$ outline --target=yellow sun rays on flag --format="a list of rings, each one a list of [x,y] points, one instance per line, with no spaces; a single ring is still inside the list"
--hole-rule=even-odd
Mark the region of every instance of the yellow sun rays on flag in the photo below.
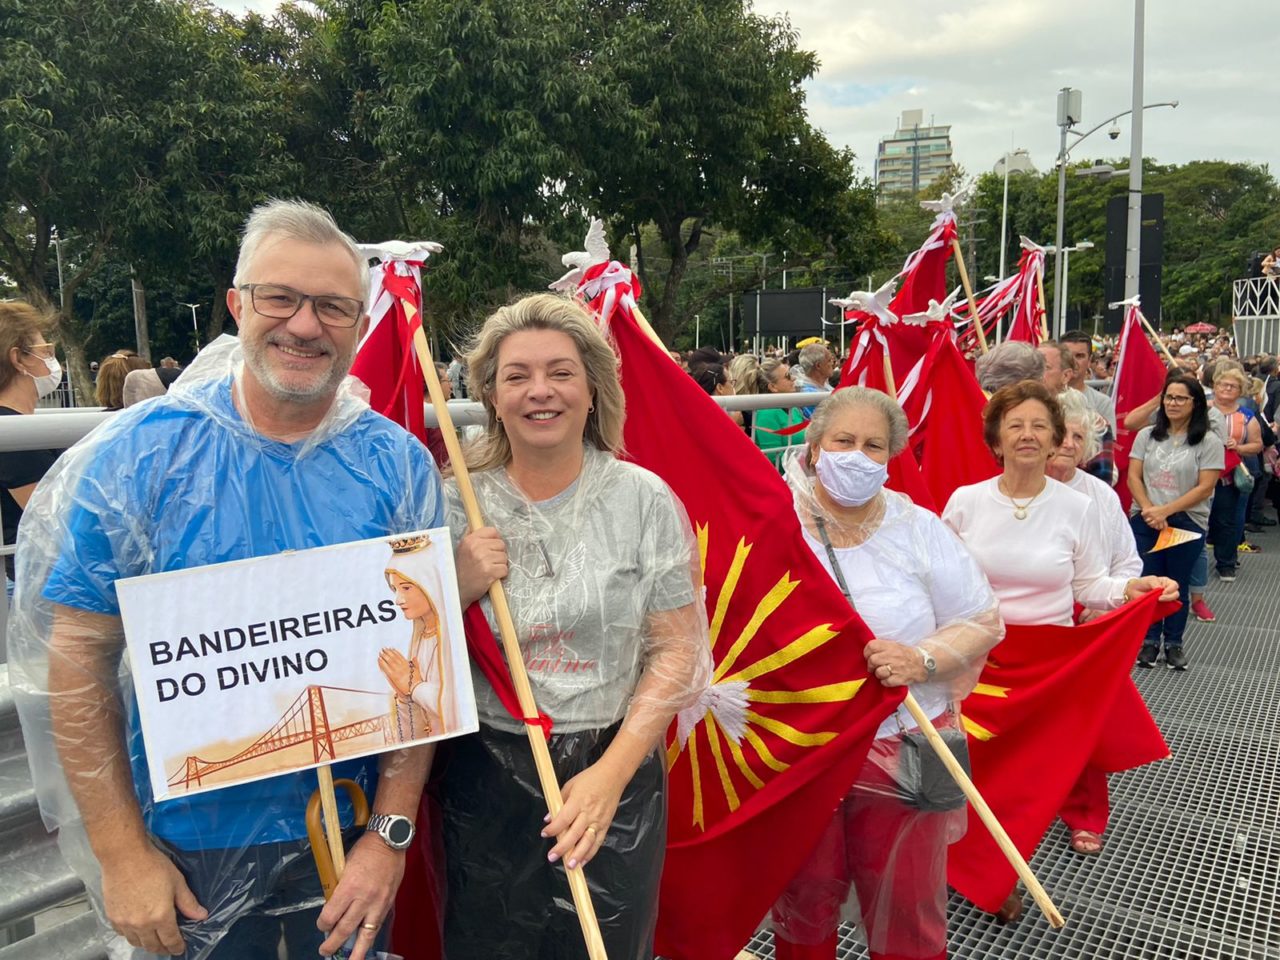
[[[709,642],[717,663],[706,699],[711,704],[687,731],[687,738],[677,735],[667,749],[668,769],[673,768],[683,754],[688,756],[693,790],[692,823],[705,830],[703,767],[711,764],[730,812],[738,809],[742,802],[741,789],[759,790],[766,785],[752,765],[752,757],[763,767],[780,774],[790,766],[776,757],[762,736],[763,732],[795,746],[810,749],[836,738],[837,732],[802,730],[793,724],[750,708],[747,704],[794,705],[840,702],[852,699],[866,678],[825,684],[800,690],[770,689],[767,685],[770,676],[818,650],[838,635],[827,622],[801,631],[768,655],[742,667],[738,664],[756,636],[800,583],[787,572],[757,601],[753,613],[735,637],[726,636],[725,620],[754,546],[740,537],[710,615]],[[696,528],[701,569],[705,583],[710,526],[702,523]],[[741,721],[732,718],[732,710],[717,711],[720,702],[743,706]],[[701,753],[696,734],[703,728],[711,756]],[[731,770],[736,769],[746,785],[736,785]],[[750,603],[751,597],[742,597],[740,602]],[[735,737],[732,728],[741,729]]]
[[[962,713],[962,723],[965,730],[969,735],[980,741],[988,741],[995,738],[997,734]],[[975,696],[1002,699],[1007,699],[1011,688],[982,683],[977,683],[974,688],[971,695]]]

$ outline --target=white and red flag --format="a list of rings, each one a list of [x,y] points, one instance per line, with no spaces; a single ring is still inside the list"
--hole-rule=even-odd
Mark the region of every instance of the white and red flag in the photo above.
[[[426,444],[428,440],[424,417],[424,378],[413,345],[414,332],[422,326],[422,267],[429,256],[444,249],[438,244],[426,241],[416,242],[389,241],[381,244],[360,245],[361,254],[381,261],[370,269],[370,328],[359,345],[351,373],[369,388],[371,408],[398,423]]]
[[[1042,288],[1045,262],[1045,249],[1023,237],[1022,242],[1023,251],[1020,257],[1018,273],[1012,279],[1016,280],[1012,293],[1016,304],[1013,322],[1005,339],[1012,341],[1024,341],[1036,347],[1044,338],[1045,322],[1045,312],[1040,293]],[[1009,296],[1005,292],[1002,297]]]

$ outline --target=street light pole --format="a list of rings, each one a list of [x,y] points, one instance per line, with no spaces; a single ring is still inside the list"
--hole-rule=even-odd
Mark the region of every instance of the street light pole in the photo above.
[[[1006,265],[1007,230],[1008,196],[1009,172],[1009,164],[1010,154],[1006,152],[1003,163],[1004,167],[1002,213],[1000,239],[999,273],[999,277],[1002,281],[1005,277]]]
[[[1128,201],[1127,236],[1126,241],[1124,299],[1131,298],[1139,292],[1142,203],[1143,122],[1144,70],[1144,0],[1135,0],[1135,17],[1133,63],[1132,116]]]
[[[1054,293],[1053,316],[1058,317],[1061,301],[1061,278],[1063,259],[1062,251],[1064,246],[1067,147],[1067,133],[1079,120],[1081,97],[1079,91],[1074,91],[1069,87],[1064,87],[1058,94],[1058,123],[1061,133],[1058,160],[1058,183],[1054,273]]]

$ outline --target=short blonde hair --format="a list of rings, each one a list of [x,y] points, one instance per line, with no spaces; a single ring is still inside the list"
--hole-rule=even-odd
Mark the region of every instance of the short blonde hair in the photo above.
[[[583,438],[602,451],[617,455],[622,451],[625,401],[619,377],[617,355],[589,313],[578,303],[552,293],[542,293],[528,296],[501,307],[488,318],[465,353],[469,393],[481,401],[488,415],[483,435],[467,446],[466,457],[468,468],[481,471],[510,463],[511,447],[504,428],[497,420],[494,398],[500,345],[511,334],[527,331],[546,330],[564,333],[572,339],[582,359],[594,408],[588,415]]]
[[[53,324],[53,318],[47,311],[43,311],[22,300],[2,300],[0,304],[0,388],[6,387],[20,372],[10,361],[10,354],[13,348],[23,350],[42,341]]]
[[[1213,378],[1214,387],[1222,380],[1230,379],[1236,381],[1242,395],[1248,392],[1250,385],[1250,378],[1239,364],[1233,363],[1228,363],[1215,368]]]

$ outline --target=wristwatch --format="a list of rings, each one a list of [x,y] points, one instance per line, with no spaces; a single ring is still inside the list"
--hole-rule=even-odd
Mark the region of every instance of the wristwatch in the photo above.
[[[366,825],[366,831],[376,833],[390,847],[395,850],[405,850],[411,843],[416,833],[416,829],[413,822],[410,818],[397,814],[375,814],[370,816]]]
[[[935,658],[929,652],[923,648],[918,648],[922,657],[928,679],[932,679],[935,674],[937,666]]]

